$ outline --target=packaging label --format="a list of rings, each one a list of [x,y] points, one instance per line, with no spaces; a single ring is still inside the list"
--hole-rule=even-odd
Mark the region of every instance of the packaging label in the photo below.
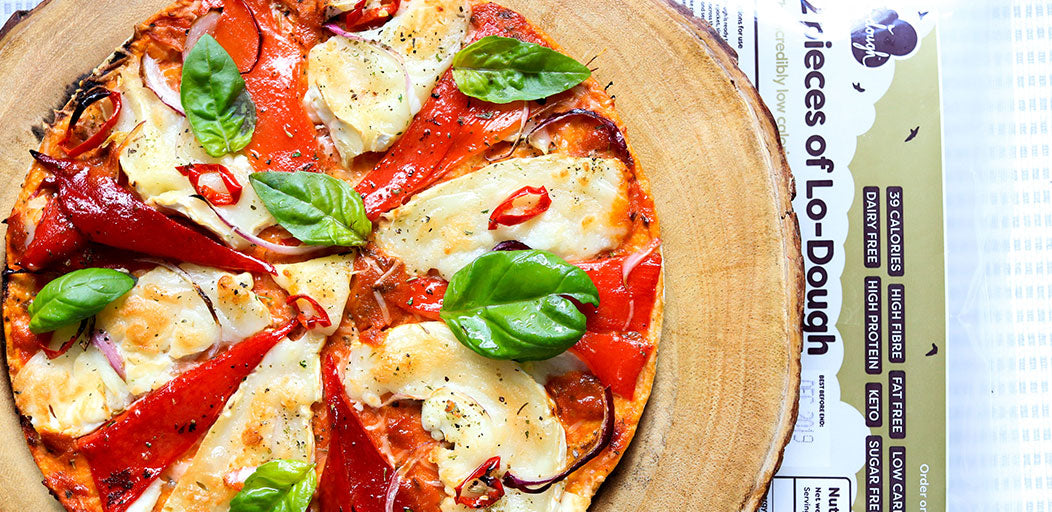
[[[803,366],[798,423],[761,510],[778,512],[891,511],[945,511],[945,305],[940,94],[936,13],[917,9],[916,2],[861,8],[858,3],[835,0],[792,0],[703,2],[686,0],[685,4],[706,21],[739,53],[739,65],[757,87],[775,118],[798,189],[794,207],[799,217],[806,276]]]

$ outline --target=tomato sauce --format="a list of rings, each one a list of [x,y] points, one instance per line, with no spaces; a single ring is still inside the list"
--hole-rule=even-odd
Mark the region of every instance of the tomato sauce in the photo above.
[[[377,409],[366,407],[359,415],[363,423],[367,428],[375,445],[379,447],[387,447],[394,458],[396,470],[407,464],[413,464],[404,476],[399,492],[402,498],[409,500],[413,511],[432,511],[439,510],[441,501],[445,496],[444,488],[440,485],[435,485],[439,480],[436,466],[429,461],[430,453],[440,444],[421,425],[421,403],[417,401],[398,401]]]

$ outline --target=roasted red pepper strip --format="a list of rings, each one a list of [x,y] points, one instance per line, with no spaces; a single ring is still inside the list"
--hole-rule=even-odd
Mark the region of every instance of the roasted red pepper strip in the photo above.
[[[626,283],[623,277],[623,269],[627,256],[584,262],[578,262],[574,264],[585,270],[599,291],[600,303],[598,307],[587,305],[583,309],[588,318],[587,329],[594,332],[626,331],[645,332],[649,326],[654,302],[656,298],[657,284],[661,271],[661,252],[655,249],[641,261],[631,272]]]
[[[393,303],[404,310],[432,320],[438,320],[443,298],[449,282],[439,277],[429,277],[418,278],[398,285],[389,295],[393,299]]]
[[[345,26],[348,31],[358,31],[375,27],[390,18],[398,11],[400,4],[400,0],[382,0],[379,6],[369,9],[365,9],[366,0],[362,0],[350,11],[343,14],[343,19]]]
[[[113,112],[96,133],[91,136],[80,144],[71,149],[67,147],[72,135],[73,130],[80,115],[71,116],[69,124],[66,129],[66,133],[60,144],[67,154],[69,158],[73,158],[100,145],[106,139],[107,135],[116,123],[121,112],[122,106],[121,96],[119,92],[114,91],[110,91],[108,96],[113,106]]]
[[[574,264],[586,271],[599,291],[600,304],[597,308],[586,304],[583,309],[588,319],[586,334],[571,350],[579,356],[599,379],[619,396],[631,398],[640,372],[654,348],[643,335],[649,328],[661,270],[661,253],[657,248],[660,241],[655,239],[646,250],[651,250],[630,272],[626,281],[624,277],[625,263],[632,255]]]
[[[102,428],[77,440],[77,448],[87,459],[104,508],[108,512],[122,512],[155,480],[162,471],[181,456],[204,436],[220,414],[229,398],[269,351],[293,329],[295,322],[289,322],[280,328],[262,332],[235,345],[223,353],[180,375],[136,402],[126,411]]]
[[[274,273],[273,266],[219,244],[206,236],[175,221],[147,205],[122,186],[102,168],[106,164],[95,164],[74,160],[57,159],[37,152],[31,152],[36,160],[55,176],[59,188],[58,199],[75,227],[90,240],[102,244],[161,257],[229,270]]]
[[[381,214],[402,204],[414,195],[434,183],[452,168],[469,157],[482,153],[493,144],[516,132],[522,121],[523,104],[519,102],[500,105],[470,98],[459,91],[448,70],[437,84],[428,100],[401,137],[372,171],[368,173],[355,188],[364,198],[367,216],[374,221]],[[489,35],[499,35],[541,44],[545,43],[521,15],[494,4],[483,4],[473,8],[471,20],[474,30],[467,44]]]
[[[398,206],[439,179],[451,168],[466,158],[484,151],[491,145],[517,130],[522,120],[521,104],[496,105],[469,98],[457,89],[449,71],[438,83],[430,98],[400,138],[377,165],[355,188],[363,197],[367,215],[373,221],[381,214]]]
[[[231,57],[242,74],[252,73],[259,61],[263,43],[263,33],[254,12],[243,0],[226,0],[221,3],[222,14],[215,27],[212,36],[221,44]]]
[[[329,160],[324,151],[320,153],[316,129],[302,101],[307,89],[306,57],[320,32],[306,27],[320,25],[323,9],[306,8],[306,3],[297,7],[274,9],[274,5],[293,6],[298,2],[275,3],[271,0],[242,0],[235,2],[227,1],[215,32],[215,40],[227,50],[241,69],[252,64],[252,69],[243,74],[247,90],[256,106],[257,119],[251,142],[243,151],[256,171],[288,171],[324,168]],[[297,22],[291,24],[287,18],[290,14]],[[250,33],[258,28],[259,34]]]
[[[487,36],[493,35],[517,39],[545,46],[550,46],[544,39],[522,15],[498,4],[486,2],[473,6],[471,12],[470,22],[474,30],[465,45],[469,44]]]
[[[176,167],[177,171],[187,177],[195,191],[206,199],[212,204],[218,206],[226,206],[236,204],[240,199],[243,187],[229,169],[220,164],[192,164]],[[200,185],[200,179],[204,174],[217,173],[226,187],[227,192],[220,192],[207,185]]]
[[[594,375],[617,395],[632,400],[638,377],[654,348],[640,333],[600,333],[589,331],[570,350],[584,361]]]
[[[74,226],[68,215],[64,212],[58,200],[52,197],[45,207],[43,214],[34,231],[33,239],[27,246],[20,259],[20,264],[31,270],[38,270],[57,260],[64,258],[86,243],[86,239]]]
[[[545,187],[538,187],[526,186],[513,193],[492,211],[489,218],[488,230],[495,230],[499,225],[510,226],[523,223],[547,211],[551,204],[551,199]],[[512,213],[517,207],[514,201],[527,196],[537,196],[533,205],[521,209],[521,213]]]
[[[327,327],[331,326],[331,321],[326,311],[316,300],[309,296],[305,295],[291,295],[286,301],[287,304],[291,304],[296,303],[298,311],[296,319],[305,329],[311,329],[316,326]],[[301,300],[308,302],[313,310],[313,312],[309,317],[305,314],[303,308],[300,308],[297,302]]]
[[[473,508],[485,508],[495,503],[505,495],[504,487],[500,479],[494,477],[490,474],[500,466],[501,459],[498,455],[487,460],[455,488],[455,500],[457,504],[464,505]],[[473,480],[479,480],[486,488],[485,494],[474,496],[464,496],[462,492],[465,485],[471,486]]]
[[[318,488],[318,496],[322,512],[381,512],[385,510],[386,492],[395,472],[392,467],[373,444],[356,413],[352,409],[346,398],[339,371],[339,363],[334,355],[330,354],[325,360],[323,371],[324,394],[331,423],[329,434],[330,441],[328,455]],[[393,510],[400,511],[407,509],[411,504],[403,499],[401,495],[396,495]]]

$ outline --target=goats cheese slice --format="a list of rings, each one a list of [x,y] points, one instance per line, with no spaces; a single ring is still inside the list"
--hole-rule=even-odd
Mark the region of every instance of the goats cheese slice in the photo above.
[[[433,267],[446,279],[503,240],[519,240],[532,248],[549,251],[567,260],[582,260],[618,246],[630,228],[627,199],[628,171],[620,160],[549,155],[535,158],[515,158],[492,164],[474,172],[434,186],[418,194],[407,203],[385,214],[376,231],[376,242],[387,254],[400,258],[412,272],[424,273]],[[488,229],[490,213],[515,192],[526,186],[545,187],[552,202],[548,210],[523,223],[510,226],[499,225],[493,230]]]
[[[303,100],[316,121],[326,125],[345,165],[361,153],[386,151],[402,133],[427,99],[438,80],[449,66],[467,31],[469,12],[464,0],[413,0],[403,3],[394,17],[379,28],[355,33],[356,39],[334,36],[310,49],[308,66],[308,90]],[[335,10],[346,10],[346,3],[336,2]]]
[[[550,477],[563,469],[567,454],[564,429],[555,414],[545,388],[537,382],[516,362],[493,360],[481,356],[459,343],[448,328],[441,321],[396,326],[388,330],[385,340],[379,347],[358,343],[353,347],[344,374],[344,385],[349,398],[377,408],[386,396],[394,394],[422,400],[421,426],[449,445],[436,448],[432,456],[438,467],[439,477],[449,493],[486,460],[494,456],[501,456],[501,472],[511,467],[517,476],[530,479]],[[542,494],[526,494],[510,488],[494,510],[547,512],[554,509],[562,494],[562,485],[556,485]],[[463,510],[449,497],[442,504],[443,511]]]
[[[242,187],[241,199],[234,205],[215,207],[227,220],[244,232],[255,234],[276,223],[249,183],[249,176],[254,170],[245,155],[228,155],[218,159],[209,156],[194,136],[186,119],[159,100],[153,92],[144,86],[139,76],[139,62],[135,61],[122,68],[118,88],[125,106],[117,125],[116,130],[129,131],[142,122],[138,133],[126,146],[120,156],[120,164],[131,185],[148,205],[178,213],[216,234],[228,245],[239,248],[247,247],[249,243],[239,236],[200,199],[187,178],[178,172],[175,167],[195,163],[220,163],[230,170]]]
[[[166,512],[180,512],[190,510],[197,512],[225,512],[239,489],[232,476],[275,459],[289,459],[314,462],[314,436],[312,428],[312,405],[321,399],[320,363],[318,355],[324,336],[309,333],[297,340],[285,339],[274,346],[228,401],[219,417],[202,440],[185,473],[180,477],[162,509]]]

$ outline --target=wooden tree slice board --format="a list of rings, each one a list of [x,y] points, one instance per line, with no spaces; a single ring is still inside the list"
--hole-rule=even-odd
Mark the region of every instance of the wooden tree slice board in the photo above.
[[[800,364],[803,277],[797,223],[791,207],[793,186],[774,123],[753,87],[736,66],[736,55],[702,22],[663,0],[608,1],[576,0],[500,0],[502,4],[520,11],[578,59],[599,55],[591,64],[600,83],[610,82],[630,142],[651,182],[661,224],[665,262],[665,316],[653,395],[628,453],[597,495],[592,510],[605,512],[676,510],[690,504],[692,510],[754,510],[762,498],[795,422]],[[9,212],[30,163],[28,149],[38,145],[31,129],[68,98],[67,86],[100,63],[132,33],[132,26],[166,5],[169,1],[50,0],[17,24],[9,24],[0,36],[0,164],[4,185],[0,192],[0,211]],[[12,402],[9,383],[4,377],[0,397],[0,510],[62,510],[40,482],[42,477],[29,455]]]

